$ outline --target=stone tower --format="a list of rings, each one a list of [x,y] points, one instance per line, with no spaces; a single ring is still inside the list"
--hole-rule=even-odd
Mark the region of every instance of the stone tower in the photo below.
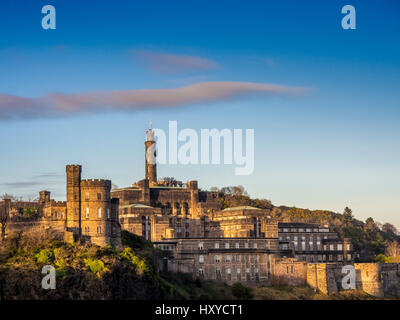
[[[154,132],[151,128],[151,124],[150,123],[150,128],[146,132],[147,140],[146,138],[145,145],[145,179],[148,180],[150,185],[157,183],[157,179],[156,158],[156,143],[154,140]]]
[[[82,169],[80,165],[66,165],[66,177],[67,211],[67,229],[73,232],[76,236],[81,237],[81,169]]]
[[[46,190],[44,190],[39,192],[39,204],[42,205],[50,201],[50,192]]]
[[[115,237],[112,230],[112,222],[114,219],[114,212],[111,211],[111,197],[110,199],[111,184],[111,180],[90,180],[81,180],[81,210],[82,214],[81,221],[81,229],[83,237],[90,239],[90,242],[101,246],[105,246],[110,243],[111,238]]]

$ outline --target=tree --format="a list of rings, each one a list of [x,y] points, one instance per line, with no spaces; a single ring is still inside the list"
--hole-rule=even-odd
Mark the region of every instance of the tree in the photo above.
[[[10,199],[3,199],[2,203],[0,205],[0,214],[1,234],[1,240],[4,241],[5,237],[7,223],[9,218],[10,205],[11,201]]]
[[[378,230],[378,228],[374,221],[372,217],[370,217],[366,219],[365,225],[364,227],[366,231],[374,232]]]
[[[249,300],[253,298],[253,294],[251,288],[245,286],[238,282],[237,282],[232,285],[232,294],[239,300]]]
[[[345,224],[346,223],[350,222],[353,218],[352,211],[349,207],[345,207],[343,214],[344,220]]]
[[[388,243],[386,249],[386,255],[388,256],[397,257],[395,256],[400,256],[400,246],[398,242],[396,241],[392,241]]]
[[[388,234],[393,236],[397,236],[398,232],[395,226],[389,223],[386,223],[382,225],[382,231],[388,233]]]

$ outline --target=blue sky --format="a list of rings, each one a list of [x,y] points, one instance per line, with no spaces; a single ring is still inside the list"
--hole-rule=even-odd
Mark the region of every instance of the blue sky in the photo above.
[[[83,164],[83,176],[89,178],[109,178],[119,187],[127,186],[144,177],[144,133],[151,118],[154,127],[167,129],[169,120],[177,120],[179,129],[224,128],[255,128],[255,171],[251,176],[234,176],[234,165],[206,166],[190,166],[170,165],[159,166],[159,176],[174,176],[181,180],[198,179],[201,188],[242,184],[252,196],[267,198],[277,205],[290,205],[313,209],[326,209],[342,212],[345,206],[351,207],[357,218],[364,220],[370,216],[381,222],[391,222],[400,228],[399,194],[400,190],[400,61],[400,4],[396,1],[94,1],[5,1],[0,5],[0,137],[3,141],[0,162],[0,194],[7,193],[33,198],[41,189],[49,189],[57,199],[65,198],[64,165],[71,163]],[[305,95],[247,94],[219,99],[214,98],[188,103],[137,107],[129,110],[113,105],[106,112],[103,107],[84,108],[74,100],[76,110],[51,114],[40,106],[44,99],[59,93],[73,98],[93,92],[109,92],[113,90],[168,89],[179,88],[209,82],[239,82],[280,85],[289,88],[310,88]],[[357,30],[343,30],[341,26],[341,7],[350,3],[356,8]],[[41,7],[50,3],[56,7],[56,30],[42,30],[41,25]],[[33,110],[41,110],[33,117],[29,114]],[[10,96],[15,102],[7,105]]]

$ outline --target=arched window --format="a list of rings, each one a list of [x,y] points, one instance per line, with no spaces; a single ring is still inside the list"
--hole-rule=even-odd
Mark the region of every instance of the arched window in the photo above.
[[[165,206],[165,213],[166,215],[170,215],[172,214],[172,210],[171,205],[168,201]]]
[[[85,210],[85,213],[86,219],[89,219],[89,210],[88,206]]]
[[[183,210],[185,215],[189,214],[189,207],[188,203],[185,202],[183,205]]]
[[[177,201],[175,204],[175,210],[177,215],[180,215],[181,213],[181,208],[179,203]]]

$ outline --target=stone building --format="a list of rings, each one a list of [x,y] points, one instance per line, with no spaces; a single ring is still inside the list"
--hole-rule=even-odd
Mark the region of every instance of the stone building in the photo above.
[[[43,218],[42,223],[47,226],[64,232],[67,239],[77,241],[77,240],[84,241],[103,246],[110,244],[120,245],[121,241],[119,220],[118,213],[118,199],[111,197],[111,180],[81,180],[81,171],[82,169],[80,165],[66,165],[66,179],[67,201],[59,202],[51,199],[49,191],[40,191],[39,203],[43,209]]]
[[[313,224],[279,222],[272,219],[270,210],[244,206],[222,209],[218,193],[199,190],[197,181],[189,181],[185,183],[178,181],[158,181],[155,159],[156,144],[153,131],[149,129],[146,133],[145,150],[145,178],[129,187],[112,190],[111,197],[119,199],[119,216],[122,229],[144,237],[164,252],[164,260],[161,267],[169,270],[189,273],[196,277],[225,281],[229,283],[237,281],[260,283],[271,283],[275,278],[273,273],[288,269],[296,274],[302,269],[302,278],[291,282],[306,282],[305,273],[307,262],[353,261],[351,243],[341,239],[327,227]]]
[[[292,250],[295,257],[300,261],[317,262],[337,262],[341,263],[346,262],[352,262],[354,258],[353,248],[350,239],[340,239],[335,231],[334,233],[327,225],[323,226],[320,226],[316,224],[302,223],[290,223],[278,222],[278,228],[280,245],[282,249],[287,249]]]
[[[145,178],[128,187],[111,190],[111,180],[81,180],[81,165],[66,165],[66,201],[55,201],[48,190],[41,191],[38,202],[32,205],[42,208],[43,216],[39,224],[45,228],[52,228],[61,231],[67,241],[84,241],[103,246],[110,244],[121,245],[121,228],[153,242],[154,246],[163,251],[160,269],[188,273],[196,277],[233,283],[238,281],[250,284],[270,284],[309,285],[326,293],[336,293],[341,287],[343,265],[353,265],[357,275],[357,288],[381,297],[384,293],[399,294],[400,272],[398,264],[354,264],[354,251],[350,239],[341,239],[329,226],[306,223],[276,221],[272,216],[270,209],[261,209],[249,206],[242,206],[223,209],[219,193],[199,190],[197,181],[182,182],[169,179],[158,180],[155,159],[155,149],[154,132],[150,129],[146,132],[145,151]]]

